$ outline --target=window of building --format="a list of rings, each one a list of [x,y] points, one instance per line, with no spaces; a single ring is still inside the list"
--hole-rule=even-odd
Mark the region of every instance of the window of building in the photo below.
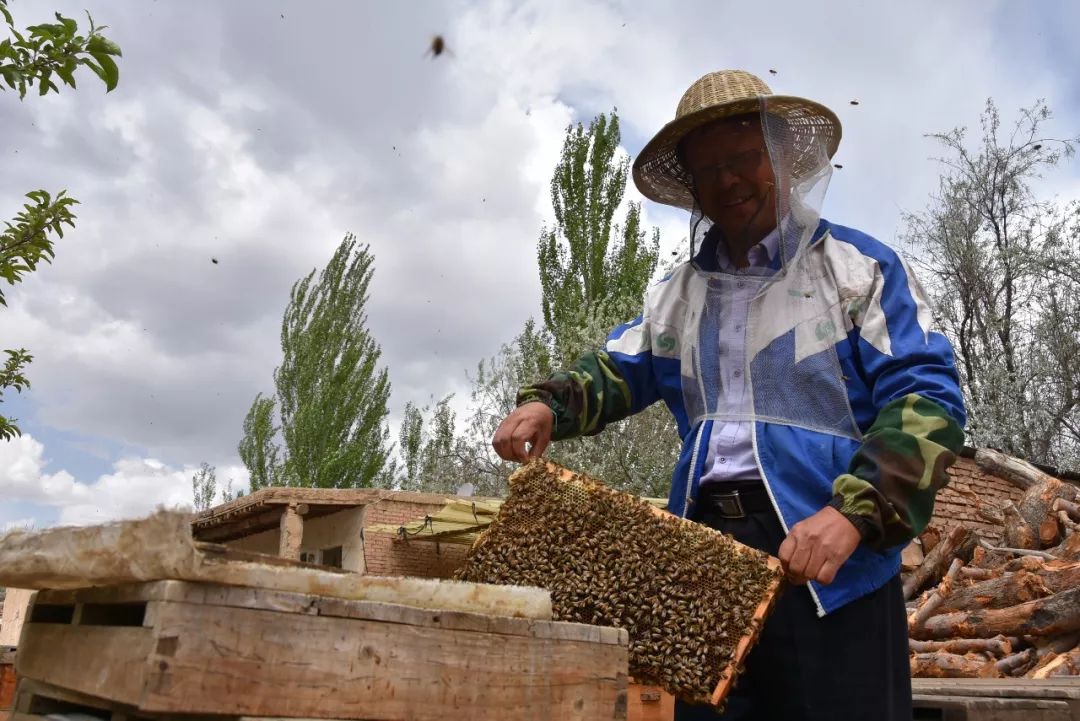
[[[321,565],[338,568],[342,568],[342,546],[336,546],[330,548],[322,549],[321,554]]]

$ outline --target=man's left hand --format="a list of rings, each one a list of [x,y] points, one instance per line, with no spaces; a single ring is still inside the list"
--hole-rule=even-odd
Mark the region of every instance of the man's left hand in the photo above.
[[[779,549],[778,555],[789,581],[800,586],[811,580],[827,585],[833,581],[838,570],[853,552],[861,541],[861,535],[854,525],[833,507],[827,507],[793,526]]]

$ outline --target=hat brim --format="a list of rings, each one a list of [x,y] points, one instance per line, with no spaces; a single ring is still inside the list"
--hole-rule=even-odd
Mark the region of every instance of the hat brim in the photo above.
[[[735,116],[759,112],[764,101],[769,112],[785,118],[791,130],[794,156],[793,172],[797,175],[813,172],[820,164],[820,148],[822,144],[830,159],[838,148],[842,132],[840,121],[832,110],[814,101],[793,96],[765,95],[760,97],[741,99],[715,105],[688,114],[668,123],[648,142],[636,158],[633,167],[633,177],[636,186],[645,197],[659,203],[692,210],[695,202],[689,187],[689,173],[682,165],[677,154],[678,144],[692,131],[714,121]]]

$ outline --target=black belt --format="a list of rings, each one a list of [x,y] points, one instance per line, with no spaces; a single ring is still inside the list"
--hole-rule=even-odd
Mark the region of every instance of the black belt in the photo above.
[[[699,490],[698,499],[698,512],[714,514],[726,518],[741,518],[751,513],[774,512],[773,506],[764,484],[759,481],[748,482],[742,481],[721,481],[704,484]]]

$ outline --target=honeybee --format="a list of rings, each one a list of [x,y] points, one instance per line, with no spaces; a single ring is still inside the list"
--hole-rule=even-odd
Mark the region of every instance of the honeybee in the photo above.
[[[426,55],[430,54],[433,59],[440,56],[445,52],[450,55],[454,55],[447,46],[444,38],[440,35],[434,35],[431,41]]]

